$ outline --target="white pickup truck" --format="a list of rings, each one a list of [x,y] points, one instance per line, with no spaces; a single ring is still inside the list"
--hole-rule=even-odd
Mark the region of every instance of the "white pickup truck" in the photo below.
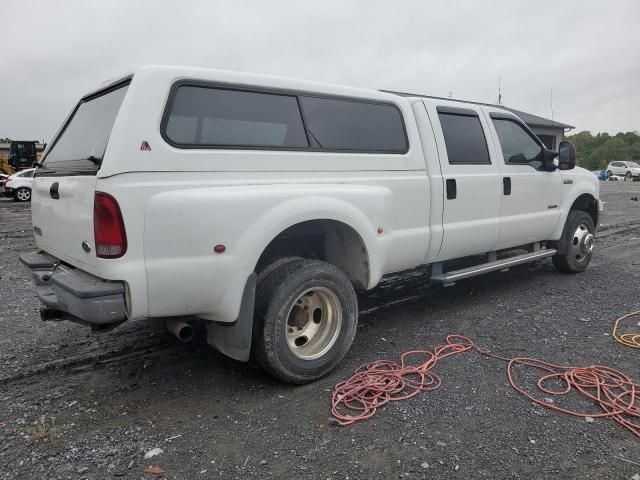
[[[251,74],[180,67],[147,66],[80,99],[52,141],[35,173],[32,199],[33,227],[39,251],[20,257],[33,274],[44,320],[66,319],[90,325],[97,330],[112,328],[125,321],[161,318],[180,339],[193,336],[192,319],[206,321],[208,343],[241,362],[253,357],[270,373],[287,382],[302,383],[317,379],[335,367],[347,352],[355,336],[358,313],[356,291],[374,288],[385,274],[430,264],[429,282],[449,284],[471,276],[549,257],[561,272],[581,272],[590,264],[601,205],[597,178],[575,165],[575,148],[564,141],[557,152],[549,151],[519,118],[501,108],[436,98],[367,90]],[[450,270],[448,260],[467,258],[464,269]]]

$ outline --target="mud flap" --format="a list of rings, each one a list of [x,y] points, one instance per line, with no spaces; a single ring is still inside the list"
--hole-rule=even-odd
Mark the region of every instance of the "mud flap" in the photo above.
[[[245,362],[249,360],[251,346],[256,283],[257,275],[253,272],[248,278],[244,288],[240,311],[238,318],[234,323],[225,323],[210,321],[206,322],[207,328],[207,342],[214,348],[227,356],[236,360]]]

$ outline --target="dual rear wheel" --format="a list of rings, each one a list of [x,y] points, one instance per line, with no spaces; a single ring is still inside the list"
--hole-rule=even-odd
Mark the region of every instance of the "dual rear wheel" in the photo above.
[[[255,359],[263,368],[274,376],[286,382],[298,384],[308,383],[325,375],[337,365],[349,350],[356,332],[358,310],[356,294],[350,280],[344,272],[331,264],[322,261],[297,258],[286,258],[277,261],[262,272],[258,279],[252,350]]]

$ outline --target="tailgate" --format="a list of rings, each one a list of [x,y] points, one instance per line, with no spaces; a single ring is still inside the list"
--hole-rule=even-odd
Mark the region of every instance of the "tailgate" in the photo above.
[[[131,80],[126,79],[83,98],[77,105],[62,127],[35,174],[32,193],[32,217],[36,242],[39,247],[64,261],[87,270],[96,270],[97,262],[94,246],[93,215],[95,189],[98,170],[108,159],[105,153],[112,129]]]
[[[62,177],[35,177],[32,194],[32,219],[35,233],[35,237],[38,247],[67,262],[79,267],[86,266],[95,267],[97,263],[97,258],[93,249],[93,204],[96,180],[96,176],[66,176]],[[52,198],[51,191],[53,184],[57,184],[57,198]],[[88,253],[83,247],[83,242],[87,242],[91,248]]]

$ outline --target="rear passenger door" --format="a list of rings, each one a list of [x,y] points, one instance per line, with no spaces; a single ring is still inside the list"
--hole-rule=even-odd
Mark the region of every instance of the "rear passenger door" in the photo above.
[[[425,102],[433,128],[438,149],[442,176],[444,184],[443,232],[443,242],[437,260],[443,260],[492,251],[499,235],[500,222],[501,179],[497,164],[491,160],[486,135],[486,122],[478,108],[447,105],[438,105]]]
[[[519,118],[496,109],[492,111],[488,107],[487,111],[495,141],[495,148],[500,158],[500,167],[502,171],[503,192],[501,210],[501,229],[496,249],[507,248],[549,239],[549,237],[559,222],[562,186],[562,178],[558,170],[552,171],[545,170],[543,144]]]

